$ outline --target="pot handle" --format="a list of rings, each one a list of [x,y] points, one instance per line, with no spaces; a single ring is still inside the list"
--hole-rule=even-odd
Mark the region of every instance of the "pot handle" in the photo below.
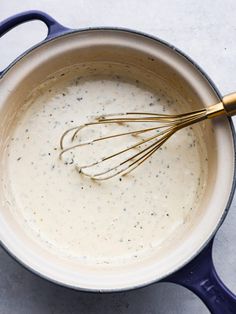
[[[70,31],[72,30],[66,27],[65,27],[59,23],[49,15],[43,12],[36,10],[32,10],[24,12],[12,16],[0,22],[0,38],[9,31],[15,27],[26,22],[34,20],[39,20],[45,23],[48,29],[48,33],[46,37],[43,41],[50,39],[66,32]],[[0,74],[1,77],[1,75],[4,71],[3,70]]]
[[[209,244],[205,247],[201,253],[185,266],[180,270],[164,279],[163,281],[175,283],[183,286],[187,288],[197,295],[204,303],[208,308],[212,314],[236,314],[236,297],[224,284],[221,280],[216,272],[213,262],[212,256],[212,252],[213,240],[211,240]]]

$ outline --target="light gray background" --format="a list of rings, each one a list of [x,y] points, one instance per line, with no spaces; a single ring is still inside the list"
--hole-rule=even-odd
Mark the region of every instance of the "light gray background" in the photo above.
[[[190,0],[169,1],[165,0],[148,0],[142,1],[136,0],[64,0],[37,0],[32,1],[28,0],[0,0],[0,20],[19,12],[31,9],[40,9],[50,14],[64,25],[74,28],[93,26],[120,26],[135,29],[155,35],[173,44],[191,56],[210,76],[223,94],[236,90],[236,1],[224,0],[206,0],[202,1]],[[92,313],[107,314],[176,314],[181,313],[202,314],[209,313],[201,301],[186,289],[172,284],[158,284],[135,291],[104,295],[84,293],[73,291],[57,286],[37,277],[26,270],[0,249],[0,314],[42,314],[68,314],[73,313],[88,314]],[[226,220],[216,236],[214,244],[214,258],[217,270],[227,285],[236,293],[236,247],[235,243],[236,231],[236,198]],[[25,49],[42,39],[46,33],[46,27],[40,22],[31,22],[15,29],[0,39],[0,69],[4,67]]]

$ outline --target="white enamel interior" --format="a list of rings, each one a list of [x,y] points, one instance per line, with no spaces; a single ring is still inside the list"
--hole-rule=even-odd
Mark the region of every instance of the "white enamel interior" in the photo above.
[[[185,237],[163,251],[161,256],[128,267],[99,270],[79,266],[74,262],[69,262],[59,258],[38,246],[24,232],[4,205],[4,200],[0,192],[1,207],[0,224],[0,237],[1,241],[8,251],[29,268],[42,276],[59,283],[76,288],[92,290],[106,291],[126,289],[141,286],[156,281],[177,270],[195,255],[212,235],[221,221],[231,192],[234,170],[234,148],[231,130],[227,118],[220,118],[208,123],[205,132],[205,140],[208,146],[209,164],[209,170],[208,187],[201,205],[199,213],[187,232]],[[169,84],[170,88],[176,88],[189,101],[189,108],[196,109],[212,104],[218,101],[216,94],[210,84],[194,66],[181,55],[164,45],[152,39],[136,34],[124,31],[98,30],[89,30],[71,34],[51,41],[33,50],[14,65],[4,76],[0,81],[1,143],[4,143],[13,113],[20,103],[19,99],[25,99],[30,91],[40,83],[50,74],[66,66],[87,61],[106,61],[135,64],[157,73]],[[4,173],[4,161],[0,161],[0,171]]]

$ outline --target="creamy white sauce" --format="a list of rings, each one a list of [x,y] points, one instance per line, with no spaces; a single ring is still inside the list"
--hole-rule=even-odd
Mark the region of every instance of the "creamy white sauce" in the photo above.
[[[94,115],[117,112],[132,111],[140,111],[165,113],[182,112],[186,110],[179,95],[172,96],[164,84],[148,72],[145,82],[156,81],[157,89],[151,90],[140,81],[124,78],[132,76],[135,70],[129,67],[123,69],[124,77],[121,73],[121,65],[95,65],[83,65],[56,74],[35,90],[25,102],[16,118],[6,152],[8,163],[7,175],[11,191],[14,215],[25,230],[36,242],[63,258],[77,259],[89,264],[118,265],[134,262],[156,253],[161,246],[174,239],[177,234],[184,234],[186,226],[196,214],[205,186],[207,174],[207,157],[204,143],[198,143],[201,135],[199,126],[182,130],[175,135],[158,151],[148,160],[127,177],[116,177],[110,180],[98,183],[82,176],[75,170],[74,163],[68,164],[58,159],[60,135],[68,128],[84,123]],[[90,153],[93,157],[96,150]],[[85,155],[86,159],[92,156]]]

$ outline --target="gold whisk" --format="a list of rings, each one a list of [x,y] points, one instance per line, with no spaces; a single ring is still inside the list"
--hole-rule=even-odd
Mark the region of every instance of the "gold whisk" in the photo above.
[[[113,114],[100,116],[92,121],[79,126],[68,129],[62,135],[60,139],[60,145],[61,151],[59,157],[61,160],[66,152],[70,152],[80,147],[94,144],[97,142],[115,139],[127,136],[134,136],[138,138],[137,142],[113,153],[103,157],[91,163],[84,165],[75,164],[75,167],[78,172],[87,176],[94,180],[105,180],[118,175],[126,175],[140,165],[155,153],[174,133],[183,128],[206,119],[210,119],[219,116],[224,115],[231,116],[236,114],[236,92],[223,97],[222,101],[207,108],[182,114],[173,115],[139,112],[129,112],[118,114]],[[154,124],[155,126],[136,129],[131,131],[118,133],[99,137],[90,140],[74,143],[80,132],[84,129],[92,126],[114,124],[125,125],[130,123],[134,124],[145,123]],[[123,157],[123,159],[119,160],[104,170],[96,170],[98,166],[108,161],[114,160],[118,157]],[[71,144],[68,146],[65,145],[65,138],[70,134]],[[139,135],[146,135],[146,137],[140,139]],[[132,151],[131,156],[125,156]],[[91,172],[92,168],[95,173]]]

